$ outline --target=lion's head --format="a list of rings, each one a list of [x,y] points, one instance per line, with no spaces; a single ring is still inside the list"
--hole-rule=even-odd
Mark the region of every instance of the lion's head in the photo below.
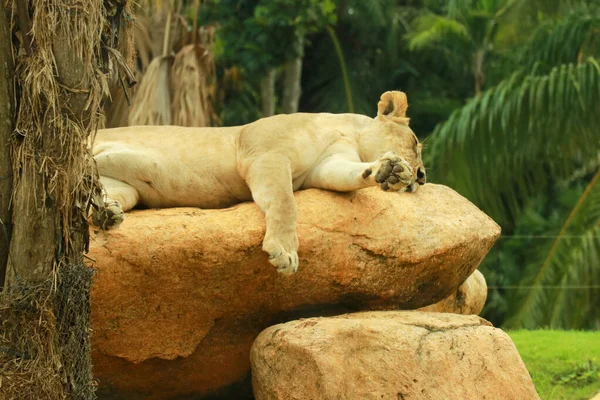
[[[407,191],[414,191],[426,182],[426,171],[422,159],[422,145],[409,126],[410,119],[406,116],[408,105],[407,97],[404,92],[396,91],[389,91],[382,94],[378,106],[378,112],[375,118],[376,122],[360,137],[361,159],[371,161],[375,160],[388,151],[394,151],[408,161],[416,172],[413,183],[407,187]]]

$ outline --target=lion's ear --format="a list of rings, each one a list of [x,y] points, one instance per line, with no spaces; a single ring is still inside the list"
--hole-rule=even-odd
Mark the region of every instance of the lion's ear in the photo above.
[[[406,112],[408,107],[407,95],[403,92],[397,91],[389,91],[382,94],[379,101],[377,118],[384,120],[386,119],[390,119],[397,122],[408,124],[409,120],[406,116]]]

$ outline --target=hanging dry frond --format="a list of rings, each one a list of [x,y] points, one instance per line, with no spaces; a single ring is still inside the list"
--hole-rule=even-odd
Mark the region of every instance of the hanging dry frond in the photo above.
[[[152,44],[152,37],[150,33],[151,25],[151,21],[149,17],[141,16],[137,18],[134,32],[136,53],[141,65],[141,71],[145,72],[154,56],[152,52],[153,45]]]
[[[169,85],[169,65],[170,57],[165,57],[161,56],[154,59],[150,64],[138,87],[132,102],[131,108],[129,114],[129,125],[170,125],[172,122],[171,115]]]
[[[134,96],[129,114],[129,125],[170,125],[172,120],[171,117],[170,98],[169,81],[169,66],[171,49],[173,44],[171,35],[172,29],[173,13],[171,8],[166,16],[158,15],[156,18],[161,21],[165,19],[164,36],[162,42],[162,55],[154,58],[148,67]],[[153,49],[155,55],[159,50]]]
[[[176,56],[172,69],[171,78],[171,87],[173,95],[171,108],[174,125],[201,127],[210,126],[213,113],[212,103],[213,89],[211,83],[214,79],[214,62],[208,50],[201,46],[192,44],[184,47]]]
[[[122,88],[118,88],[112,93],[110,101],[107,101],[105,105],[105,115],[102,128],[110,128],[127,126],[128,122],[130,106],[124,91]],[[135,93],[137,87],[133,87],[131,93]]]

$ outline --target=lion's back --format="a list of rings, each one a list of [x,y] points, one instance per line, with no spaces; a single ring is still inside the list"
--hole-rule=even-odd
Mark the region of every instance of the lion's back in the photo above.
[[[289,115],[280,115],[264,118],[244,126],[211,128],[195,128],[172,126],[136,126],[98,130],[93,148],[100,175],[123,181],[135,187],[140,193],[142,202],[152,207],[196,206],[206,208],[218,208],[251,199],[250,193],[239,167],[240,163],[251,162],[252,157],[267,152],[277,152],[291,158],[294,178],[305,175],[318,158],[337,137],[340,132],[357,132],[373,120],[368,117],[355,114],[319,114],[297,113]],[[147,187],[146,181],[152,181],[152,187]]]

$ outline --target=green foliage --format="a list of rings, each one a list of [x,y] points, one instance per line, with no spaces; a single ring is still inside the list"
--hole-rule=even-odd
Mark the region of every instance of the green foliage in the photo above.
[[[509,319],[505,325],[509,327],[527,327],[547,326],[552,328],[589,329],[600,329],[600,289],[600,225],[600,168],[573,208],[558,232],[554,231],[547,232],[548,236],[556,235],[555,239],[545,241],[529,250],[539,257],[530,257],[526,265],[521,281],[522,289],[518,290],[512,298],[513,306],[510,308],[516,311]]]
[[[532,378],[538,392],[542,400],[587,400],[593,397],[600,388],[600,332],[563,331],[549,330],[520,330],[507,332],[515,344]]]
[[[596,365],[589,360],[585,363],[566,373],[556,375],[554,381],[559,385],[567,385],[577,387],[585,386],[586,385],[600,381],[600,366]]]
[[[565,18],[557,22],[553,20],[545,21],[538,27],[529,43],[522,49],[519,63],[528,71],[539,74],[547,74],[553,67],[561,64],[574,63],[591,56],[600,54],[600,42],[597,32],[600,28],[600,16],[591,14],[586,10],[578,10],[571,13]]]
[[[445,41],[456,44],[457,42],[466,47],[470,47],[471,42],[471,38],[465,26],[454,19],[433,14],[425,14],[415,19],[413,23],[414,30],[407,35],[410,51],[421,50],[439,43]]]
[[[328,32],[330,36],[335,47],[337,56],[340,63],[340,68],[342,77],[343,77],[347,103],[349,113],[354,113],[354,105],[352,95],[352,89],[350,85],[350,81],[348,77],[347,69],[343,52],[336,34],[332,27],[328,27]]]
[[[600,213],[596,204],[600,204],[596,179],[585,191],[581,184],[587,185],[598,167],[600,140],[597,130],[600,116],[600,67],[594,58],[582,59],[590,55],[598,55],[598,14],[576,11],[562,19],[541,24],[521,50],[517,62],[522,66],[509,77],[453,113],[445,123],[438,126],[430,138],[428,151],[431,179],[448,184],[473,201],[500,223],[505,235],[481,267],[491,286],[489,298],[484,315],[499,323],[514,327],[548,326],[566,328],[597,328],[600,324],[600,306],[598,302],[600,281]],[[578,170],[589,171],[575,179]]]
[[[538,268],[544,261],[539,259],[548,254],[549,248],[547,244],[553,241],[584,191],[585,187],[580,178],[568,184],[557,187],[550,187],[548,192],[539,193],[526,203],[513,229],[509,231],[505,228],[504,233],[479,268],[486,278],[488,285],[488,298],[483,314],[488,319],[493,321],[495,325],[504,325],[505,317],[511,314],[515,304],[514,297],[520,287],[531,285],[531,282],[522,282],[524,275],[524,266],[530,264],[532,259],[536,259]],[[589,181],[592,175],[585,175],[583,179]],[[582,292],[578,289],[576,295]]]
[[[215,37],[214,51],[216,58],[218,74],[221,78],[226,75],[227,70],[236,69],[238,82],[234,85],[221,84],[221,103],[215,106],[219,111],[222,126],[239,125],[251,122],[261,116],[259,88],[260,82],[267,71],[280,67],[288,60],[298,57],[299,46],[294,45],[301,37],[306,42],[305,36],[309,36],[317,32],[325,31],[326,27],[336,22],[335,3],[331,0],[213,0],[204,4],[200,10],[200,23],[218,23],[218,28]]]
[[[598,136],[597,127],[600,122],[600,105],[597,100],[600,93],[600,67],[594,58],[585,63],[580,65],[569,64],[554,68],[548,75],[534,76],[518,72],[478,98],[473,99],[463,108],[454,112],[447,122],[439,126],[430,137],[429,162],[435,166],[432,172],[434,179],[450,185],[478,205],[504,227],[510,229],[527,199],[540,192],[545,192],[550,185],[557,180],[566,178],[579,166],[597,158]]]
[[[278,0],[214,0],[201,9],[201,21],[206,22],[218,21],[219,25],[216,37],[215,53],[219,62],[225,66],[236,66],[251,76],[260,75],[269,69],[280,66],[288,60],[297,57],[293,43],[300,37],[323,29],[328,25],[336,22],[335,5],[332,0],[298,0],[294,1]]]
[[[307,34],[317,32],[329,24],[334,24],[336,19],[335,10],[335,4],[330,0],[306,0],[290,2],[289,0],[262,0],[257,6],[254,13],[257,23],[268,29],[272,29],[293,27],[299,35],[303,36]]]
[[[305,50],[305,59],[303,75],[301,108],[306,111],[349,112],[346,89],[350,88],[355,112],[372,116],[376,114],[376,104],[382,92],[392,89],[403,90],[409,94],[411,125],[417,134],[422,137],[433,129],[438,121],[443,121],[455,107],[462,106],[464,97],[473,91],[469,66],[449,50],[444,55],[444,60],[434,52],[409,53],[408,44],[404,37],[409,30],[413,19],[424,13],[420,7],[399,6],[397,1],[387,0],[364,1],[350,0],[338,6],[338,21],[334,29],[347,71],[347,80],[342,73],[337,50],[331,37],[325,34],[318,34],[312,37],[311,43]],[[445,59],[452,59],[457,62],[445,63]]]
[[[459,63],[465,66],[470,70],[476,95],[480,93],[486,82],[487,71],[496,57],[494,42],[498,29],[498,23],[510,8],[514,6],[515,0],[454,0],[448,2],[446,7],[442,7],[435,12],[426,12],[416,17],[412,22],[412,30],[405,36],[409,41],[409,47],[411,51],[421,52],[427,50],[434,51],[445,57],[448,63]]]

